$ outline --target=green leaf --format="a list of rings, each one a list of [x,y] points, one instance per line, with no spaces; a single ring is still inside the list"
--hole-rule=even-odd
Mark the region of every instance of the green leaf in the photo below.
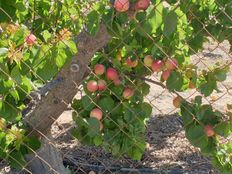
[[[122,95],[124,88],[122,85],[118,86],[116,86],[112,84],[111,86],[110,84],[110,88],[109,88],[116,97],[120,98]]]
[[[88,96],[83,96],[81,99],[82,106],[83,106],[85,110],[90,111],[95,107],[96,107],[94,103],[92,101]]]
[[[1,98],[0,101],[0,111],[2,109],[3,103]]]
[[[220,69],[218,69],[214,72],[216,80],[218,81],[222,81],[226,80],[227,75],[227,71],[222,69],[223,70]]]
[[[74,108],[77,112],[82,110],[82,106],[83,107],[81,99],[74,99],[72,103],[72,108]]]
[[[19,84],[21,84],[22,80],[21,78],[21,74],[19,70],[18,66],[16,66],[12,69],[11,73],[11,77]]]
[[[228,122],[221,122],[223,123],[218,123],[220,124],[216,125],[214,129],[216,133],[222,136],[227,137],[232,134],[232,123]]]
[[[139,148],[134,147],[133,149],[133,153],[132,158],[135,160],[141,160],[143,153]]]
[[[14,151],[10,153],[8,158],[10,162],[11,166],[17,169],[20,169],[27,164],[27,163],[24,158],[22,154],[20,154],[22,153],[18,151]]]
[[[200,85],[199,89],[202,94],[204,94],[205,97],[206,95],[206,97],[210,95],[213,91],[213,90],[217,88],[217,86],[216,81],[212,79],[213,80],[207,81],[209,82],[204,83],[201,85]]]
[[[49,42],[48,41],[52,36],[51,32],[50,34],[48,30],[44,30],[42,33],[43,39],[44,37],[45,42]]]
[[[123,105],[124,115],[124,119],[128,122],[134,121],[137,116],[135,113],[135,110],[129,106],[127,105]]]
[[[209,105],[202,105],[198,110],[196,114],[196,118],[197,116],[198,120],[202,121],[205,120],[209,120],[205,123],[207,123],[211,120],[215,118],[214,116],[214,112],[212,111],[212,107]]]
[[[79,117],[78,113],[74,112],[72,114],[73,121],[74,120],[78,126],[79,127],[83,127],[87,128],[88,126],[86,119],[83,119],[80,115]]]
[[[0,56],[5,56],[7,54],[8,50],[8,48],[0,48]]]
[[[156,1],[156,3],[155,10],[153,6],[153,8],[149,8],[148,10],[148,14],[146,18],[148,18],[145,21],[144,25],[142,25],[142,27],[145,31],[145,32],[153,34],[157,32],[156,31],[161,25],[163,21],[162,17],[163,13],[163,4],[159,2],[161,1],[160,0]],[[141,18],[141,20],[144,20],[144,18]]]
[[[72,54],[76,54],[77,52],[77,47],[76,43],[72,40],[64,40],[65,45],[66,45],[71,52]]]
[[[102,111],[107,112],[109,112],[113,110],[115,106],[114,104],[114,100],[110,97],[105,97],[101,99],[98,104],[99,104],[100,107]]]
[[[41,145],[41,143],[38,139],[37,137],[30,136],[32,137],[28,138],[26,144],[27,142],[27,147],[31,148],[28,150],[32,153],[33,153],[33,151],[35,151],[39,149]],[[32,151],[30,149],[34,150]]]
[[[15,6],[15,2],[16,4],[15,0],[0,0],[0,8],[4,9],[3,10],[2,12],[2,9],[1,12],[0,19],[0,23],[3,22],[8,22],[12,20],[13,17],[14,19],[16,10]],[[6,12],[7,12],[7,14],[3,12],[4,10]]]
[[[9,91],[11,95],[14,99],[15,99],[16,103],[20,100],[20,98],[17,90],[11,90]]]
[[[167,37],[169,37],[176,29],[177,25],[177,21],[178,17],[176,13],[174,11],[170,11],[167,15],[164,21],[164,25],[163,34]]]
[[[2,109],[0,111],[1,118],[2,116],[5,120],[6,118],[6,121],[12,122],[18,120],[19,118],[20,110],[16,108],[15,108],[11,105],[15,105],[13,104],[10,105],[4,102],[2,105]]]
[[[141,104],[140,105],[142,112],[143,115],[142,116],[143,118],[147,118],[151,116],[152,112],[152,108],[150,104],[145,102]]]
[[[55,61],[56,59],[56,64],[59,69],[63,67],[65,64],[67,60],[67,56],[64,49],[57,49],[56,52],[56,56]]]
[[[103,140],[102,136],[96,136],[94,139],[94,143],[96,146],[100,146],[103,142]]]
[[[22,29],[18,30],[13,36],[12,34],[12,38],[13,42],[15,42],[17,47],[18,46],[19,46],[24,43],[24,36],[25,32],[24,29]]]
[[[100,15],[97,13],[99,12],[94,10],[90,12],[87,17],[88,19],[87,26],[86,24],[87,30],[91,35],[95,36],[98,31],[100,27]]]
[[[167,80],[166,84],[168,89],[172,91],[174,90],[179,91],[181,91],[181,89],[184,84],[184,80],[182,74],[178,72],[174,71],[172,72],[171,73],[168,79]]]
[[[55,63],[51,60],[48,60],[44,62],[40,67],[36,73],[45,81],[49,80],[53,77],[54,77],[57,72],[58,72],[58,68]]]
[[[183,122],[184,125],[186,126],[190,124],[194,121],[194,117],[195,113],[194,108],[186,102],[183,102],[181,105],[181,118]]]
[[[186,131],[186,136],[193,145],[197,147],[202,148],[206,147],[208,144],[208,138],[205,133],[204,131],[204,127],[200,125],[193,125],[187,130]]]
[[[149,94],[150,90],[150,85],[149,85],[145,83],[144,83],[140,86],[142,90],[142,94],[145,96]]]
[[[99,134],[100,125],[98,120],[96,118],[92,118],[92,117],[88,119],[88,135],[91,137],[93,137]]]

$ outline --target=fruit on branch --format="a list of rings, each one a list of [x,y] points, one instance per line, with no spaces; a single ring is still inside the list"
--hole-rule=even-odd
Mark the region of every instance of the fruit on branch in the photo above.
[[[123,92],[123,97],[126,99],[130,99],[134,94],[134,90],[132,88],[128,87],[126,87]]]
[[[191,89],[195,89],[196,87],[194,83],[190,81],[188,86],[190,90]]]
[[[206,125],[204,128],[204,130],[205,134],[209,137],[211,137],[215,135],[215,132],[212,125]]]
[[[159,72],[163,69],[164,63],[160,60],[155,60],[154,62],[153,60],[152,66],[152,70],[155,72]]]
[[[163,80],[165,81],[169,78],[171,71],[170,70],[166,70],[164,71],[163,71],[162,75],[161,75]]]
[[[150,3],[150,0],[138,0],[135,5],[135,10],[145,10],[149,7]]]
[[[116,11],[120,12],[124,12],[128,10],[130,5],[129,0],[115,0],[114,5],[114,9],[115,7]]]
[[[166,68],[169,70],[173,70],[177,68],[178,67],[178,63],[176,59],[172,58],[174,59],[168,59],[165,63]]]
[[[26,37],[25,42],[28,44],[26,45],[31,45],[35,44],[36,40],[36,36],[32,34],[30,34]]]
[[[109,80],[113,80],[118,79],[118,75],[117,71],[113,68],[108,68],[106,72],[106,78]]]
[[[98,90],[101,91],[106,90],[107,86],[107,84],[105,80],[99,79],[98,82]]]
[[[138,60],[137,59],[133,60],[130,59],[132,58],[127,58],[126,62],[129,67],[131,68],[135,68],[138,64]]]
[[[180,108],[182,99],[180,96],[178,96],[173,99],[173,104],[176,108]]]
[[[99,120],[100,121],[102,119],[103,115],[102,111],[98,108],[94,108],[90,113],[90,117],[93,117]]]
[[[115,86],[119,86],[121,83],[120,79],[115,79],[113,82]]]
[[[104,74],[105,70],[105,66],[101,64],[97,64],[97,66],[96,64],[94,68],[94,72],[96,75],[100,75]]]
[[[98,84],[95,80],[91,80],[87,82],[87,88],[89,92],[96,92],[98,89]]]
[[[148,56],[145,56],[144,60],[144,64],[148,67],[151,67],[153,62],[153,59],[151,55],[146,55]]]

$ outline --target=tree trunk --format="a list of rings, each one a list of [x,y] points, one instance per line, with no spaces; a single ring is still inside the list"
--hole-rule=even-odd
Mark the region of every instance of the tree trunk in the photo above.
[[[78,87],[82,82],[88,72],[88,66],[93,55],[100,49],[102,49],[111,38],[107,31],[106,25],[101,25],[100,30],[94,38],[85,31],[81,32],[78,36],[76,41],[78,50],[78,54],[72,60],[71,64],[65,66],[58,74],[51,83],[47,84],[43,89],[48,89],[47,93],[41,96],[41,100],[28,112],[28,110],[24,116],[24,123],[28,124],[32,130],[31,134],[37,135],[38,137],[42,137],[43,141],[42,147],[37,151],[38,155],[33,161],[29,162],[28,167],[32,172],[34,174],[52,174],[57,172],[62,174],[66,172],[62,162],[62,158],[58,151],[47,142],[45,138],[50,131],[51,126],[57,119],[67,108],[67,104],[70,104],[72,100],[78,91]],[[35,156],[27,156],[27,161],[30,161]],[[49,165],[44,162],[45,160]],[[44,161],[41,159],[43,157]]]
[[[65,168],[63,164],[63,159],[61,154],[54,146],[50,141],[51,140],[49,137],[49,140],[44,138],[42,140],[42,145],[39,150],[36,151],[36,154],[34,154],[26,155],[25,158],[28,162],[28,170],[32,172],[34,174],[67,174],[67,170]]]

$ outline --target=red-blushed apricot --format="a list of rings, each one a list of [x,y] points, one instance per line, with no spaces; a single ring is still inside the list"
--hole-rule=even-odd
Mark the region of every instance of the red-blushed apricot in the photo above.
[[[117,71],[113,68],[108,68],[106,72],[106,78],[109,80],[113,80],[118,79],[118,75]]]
[[[36,40],[37,39],[35,35],[31,34],[30,34],[26,37],[25,42],[28,44],[26,45],[31,45],[35,44]]]
[[[101,64],[97,64],[97,66],[96,64],[94,68],[94,72],[96,75],[100,75],[104,74],[105,70],[105,66]]]
[[[166,70],[164,71],[163,71],[162,75],[161,75],[163,80],[165,81],[169,78],[171,71],[170,70]]]
[[[99,91],[103,91],[106,90],[107,86],[107,84],[105,80],[99,79],[98,82],[98,89]]]
[[[115,7],[116,11],[120,12],[124,12],[128,10],[130,5],[130,4],[129,0],[115,0],[114,5],[114,9]]]
[[[138,65],[138,60],[137,59],[133,60],[130,59],[132,58],[127,58],[126,62],[129,67],[134,68]]]
[[[168,59],[165,63],[166,68],[169,70],[173,70],[177,68],[178,67],[178,63],[176,59],[172,58],[174,59]]]
[[[87,82],[87,88],[89,92],[96,92],[98,89],[98,84],[95,80],[91,80]]]
[[[94,108],[90,113],[90,117],[93,117],[99,120],[100,121],[102,119],[103,115],[102,111],[98,108]]]
[[[123,92],[123,97],[126,99],[130,99],[134,94],[134,90],[132,88],[128,87],[126,87]]]
[[[162,71],[163,67],[164,67],[164,63],[160,60],[156,60],[154,61],[153,61],[152,65],[152,69],[154,72],[158,72]]]
[[[211,137],[215,135],[215,132],[212,125],[206,125],[204,128],[204,130],[205,134],[209,137]]]
[[[150,0],[138,0],[135,5],[135,10],[145,10],[149,7],[150,3]]]
[[[148,67],[151,67],[153,62],[153,59],[151,55],[146,55],[148,56],[145,56],[144,60],[144,64]]]

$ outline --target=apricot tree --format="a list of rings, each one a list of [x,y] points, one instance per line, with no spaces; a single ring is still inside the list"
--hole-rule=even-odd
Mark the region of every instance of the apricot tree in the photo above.
[[[111,1],[66,0],[60,1],[46,0],[42,1],[26,0],[12,0],[8,1],[0,0],[0,7],[1,38],[0,43],[0,137],[0,158],[7,159],[13,167],[25,168],[26,163],[34,173],[49,173],[50,168],[45,167],[44,161],[31,155],[36,151],[57,173],[65,173],[61,158],[54,148],[46,142],[44,135],[47,135],[52,124],[67,107],[72,102],[73,114],[73,119],[77,126],[72,131],[73,136],[84,144],[100,146],[115,156],[126,155],[136,160],[140,160],[146,147],[145,139],[146,123],[152,112],[152,107],[143,99],[149,94],[150,88],[146,77],[156,73],[161,73],[161,79],[152,82],[179,96],[172,101],[176,107],[180,107],[180,116],[186,132],[186,136],[192,144],[200,149],[202,153],[210,157],[214,165],[223,173],[229,173],[232,169],[232,143],[227,141],[220,141],[230,135],[232,130],[231,105],[228,104],[228,113],[222,113],[213,109],[211,105],[202,103],[202,97],[207,97],[217,90],[217,83],[225,80],[230,64],[215,64],[211,70],[200,70],[190,62],[190,56],[202,49],[204,41],[210,36],[219,42],[227,40],[232,44],[231,26],[231,19],[232,13],[230,0],[205,0],[199,1],[169,0],[165,1],[157,0],[119,0]],[[195,96],[195,101],[187,101],[178,93],[193,88],[199,91],[203,96]],[[85,95],[78,99],[73,99],[77,91],[77,86],[83,84]]]

